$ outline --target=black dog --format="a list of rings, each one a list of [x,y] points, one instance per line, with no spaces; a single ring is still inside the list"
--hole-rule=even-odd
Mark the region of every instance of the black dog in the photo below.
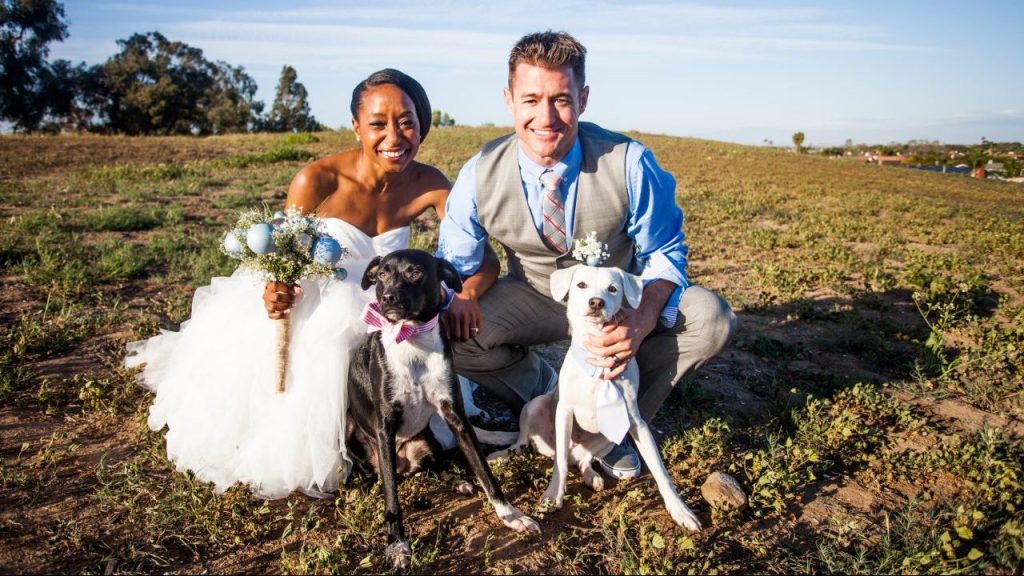
[[[368,451],[376,453],[377,467],[384,489],[388,535],[387,555],[395,568],[409,568],[411,561],[411,548],[405,536],[397,492],[396,448],[422,434],[434,412],[440,414],[452,431],[461,450],[503,523],[516,531],[540,531],[537,523],[520,512],[507,501],[482,455],[477,438],[464,412],[460,386],[453,368],[451,347],[439,318],[445,298],[439,284],[442,280],[458,293],[462,287],[461,277],[450,263],[419,250],[398,250],[370,261],[362,281],[364,290],[375,284],[377,301],[368,307],[364,320],[376,330],[357,352],[350,367],[348,386],[350,420],[362,440],[369,442]]]

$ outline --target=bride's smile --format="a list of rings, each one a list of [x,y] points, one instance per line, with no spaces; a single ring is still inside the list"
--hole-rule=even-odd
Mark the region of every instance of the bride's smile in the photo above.
[[[352,120],[353,130],[361,144],[367,157],[379,159],[378,168],[388,173],[402,172],[409,164],[418,151],[421,139],[419,122],[417,116],[415,105],[406,93],[393,84],[384,84],[367,89],[362,98],[357,117]]]

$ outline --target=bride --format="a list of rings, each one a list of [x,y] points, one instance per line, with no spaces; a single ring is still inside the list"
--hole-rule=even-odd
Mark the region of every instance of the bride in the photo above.
[[[331,155],[302,168],[290,184],[286,205],[323,217],[325,228],[348,252],[341,265],[348,271],[345,280],[302,280],[298,288],[272,282],[261,289],[257,276],[243,267],[196,290],[190,319],[176,332],[165,331],[146,341],[128,344],[127,367],[145,366],[138,380],[156,394],[147,422],[152,430],[166,429],[167,454],[179,471],[190,470],[221,493],[236,482],[247,483],[255,496],[280,499],[295,490],[317,497],[329,497],[352,467],[345,448],[347,375],[350,355],[367,335],[359,317],[371,295],[360,290],[359,282],[370,258],[408,246],[411,221],[432,207],[443,218],[450,183],[438,169],[413,160],[430,128],[432,108],[419,82],[397,70],[387,69],[374,73],[354,88],[351,103],[352,127],[360,148]],[[292,315],[292,335],[285,393],[275,392],[275,318]],[[449,312],[449,334],[460,338],[458,326],[480,326],[483,321],[473,295],[481,288],[469,284],[453,302]],[[486,263],[497,270],[496,257]]]

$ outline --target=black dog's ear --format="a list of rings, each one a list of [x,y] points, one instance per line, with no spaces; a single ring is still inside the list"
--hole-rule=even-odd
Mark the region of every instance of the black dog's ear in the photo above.
[[[380,256],[375,256],[369,263],[364,273],[361,283],[362,290],[365,290],[376,283],[376,277],[382,257]]]
[[[463,284],[461,277],[458,272],[452,264],[446,260],[441,258],[435,258],[438,266],[438,274],[439,280],[444,281],[446,285],[457,293],[461,293]]]

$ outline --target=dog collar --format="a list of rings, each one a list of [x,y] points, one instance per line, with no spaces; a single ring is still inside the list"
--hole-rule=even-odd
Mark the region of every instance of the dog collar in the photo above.
[[[589,353],[583,346],[570,345],[568,353],[587,376],[595,380],[599,380],[604,371],[604,368],[592,365],[587,360]]]
[[[599,387],[596,404],[599,430],[607,439],[616,444],[620,444],[630,428],[628,411],[621,388],[615,382],[599,378],[605,368],[593,366],[586,361],[588,353],[582,346],[571,345],[568,353],[595,385]]]
[[[367,326],[367,333],[381,332],[382,342],[387,345],[392,343],[397,344],[419,334],[431,331],[438,325],[438,315],[423,323],[401,322],[392,322],[383,314],[377,301],[370,301],[364,308],[361,319]]]

